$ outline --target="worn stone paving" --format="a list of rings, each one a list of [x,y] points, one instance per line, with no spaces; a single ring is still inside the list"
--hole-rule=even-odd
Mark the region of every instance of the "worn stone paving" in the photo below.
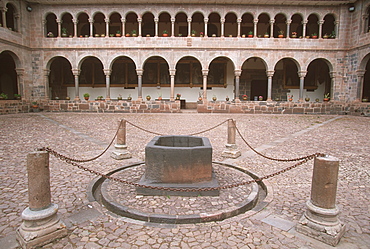
[[[28,204],[26,164],[27,153],[43,146],[48,146],[66,155],[77,158],[89,158],[100,153],[110,141],[116,130],[119,120],[124,118],[151,131],[163,134],[188,134],[210,128],[229,118],[234,118],[242,134],[253,147],[262,148],[264,153],[272,157],[291,158],[321,152],[337,157],[340,161],[339,183],[337,197],[337,204],[341,211],[339,217],[348,227],[337,248],[370,248],[370,175],[368,163],[370,159],[370,141],[369,137],[370,119],[366,117],[343,116],[283,115],[198,114],[194,113],[172,114],[103,114],[81,113],[29,113],[31,114],[0,115],[0,248],[18,248],[14,233],[21,223],[21,214]],[[88,185],[94,176],[78,169],[55,158],[50,156],[52,202],[59,205],[59,214],[66,224],[69,232],[68,236],[44,246],[44,248],[207,248],[333,248],[320,242],[297,233],[294,227],[305,210],[305,202],[309,199],[313,164],[312,160],[296,169],[268,180],[271,189],[269,205],[259,212],[240,215],[223,221],[198,224],[175,225],[146,223],[112,215],[98,204],[89,202],[86,191]],[[201,135],[210,138],[213,148],[213,160],[232,162],[236,165],[244,167],[260,176],[272,173],[292,164],[270,161],[250,152],[238,136],[237,143],[243,155],[237,160],[223,159],[221,155],[227,141],[227,124],[223,125]],[[145,145],[155,136],[127,125],[127,138],[128,150],[133,154],[133,159],[122,161],[116,161],[107,154],[93,162],[84,165],[104,173],[125,164],[143,160]]]

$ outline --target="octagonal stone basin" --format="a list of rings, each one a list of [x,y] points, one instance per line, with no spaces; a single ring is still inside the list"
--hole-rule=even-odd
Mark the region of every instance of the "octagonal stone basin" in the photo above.
[[[152,139],[147,145],[145,149],[145,173],[139,183],[148,186],[156,187],[191,188],[217,187],[218,183],[212,171],[212,147],[209,138],[193,136],[174,136],[158,136]],[[219,195],[219,190],[213,190],[193,192],[166,191],[141,187],[137,187],[137,193],[144,195],[181,195],[186,196],[209,195]]]

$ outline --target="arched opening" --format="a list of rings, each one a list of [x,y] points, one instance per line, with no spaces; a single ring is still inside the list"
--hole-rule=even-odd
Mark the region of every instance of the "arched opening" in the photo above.
[[[363,80],[363,86],[362,97],[362,101],[367,102],[369,101],[370,95],[370,60],[369,58],[366,64],[365,71],[365,72]],[[370,55],[367,57],[370,58]]]
[[[5,13],[6,17],[6,25],[8,29],[14,31],[18,31],[17,29],[17,25],[15,17],[16,11],[15,7],[11,4],[9,2],[6,6],[7,10]]]
[[[324,17],[324,22],[322,26],[322,37],[324,38],[328,38],[332,35],[334,34],[335,36],[335,19],[333,15],[331,14],[329,14]],[[334,35],[333,37],[335,37]]]
[[[178,62],[176,66],[175,85],[177,87],[202,87],[202,68],[200,63],[197,59],[188,56],[183,58]]]
[[[70,63],[66,58],[62,57],[57,57],[55,58],[54,58],[50,66],[49,81],[49,85],[50,95],[49,95],[52,99],[56,99],[56,97],[60,98],[61,99],[65,99],[68,95],[67,87],[73,87],[74,85],[74,77],[72,73],[72,68]]]
[[[85,58],[81,65],[81,72],[79,76],[79,85],[82,87],[105,87],[106,85],[105,80],[105,76],[103,70],[103,65],[100,60],[95,57],[90,56],[86,58]]]
[[[237,34],[238,27],[237,20],[237,16],[233,13],[228,13],[225,17],[224,31],[225,35],[235,37],[239,34]]]
[[[171,16],[167,13],[161,13],[159,17],[159,34],[162,35],[166,36],[167,33],[167,36],[171,36]]]
[[[291,32],[290,38],[298,38],[303,36],[303,23],[302,25],[303,20],[302,16],[299,14],[294,14],[292,17],[292,21],[290,26]]]
[[[224,57],[219,57],[215,59],[210,63],[209,68],[207,79],[207,86],[210,87],[226,87],[227,85],[227,75],[229,59]]]
[[[260,14],[258,18],[257,31],[257,35],[260,36],[270,36],[270,16],[265,13],[261,14]]]
[[[49,13],[46,17],[46,34],[44,34],[48,37],[54,37],[58,36],[58,27],[56,19],[57,19],[56,15],[53,13]]]
[[[144,87],[161,87],[166,86],[166,87],[170,86],[169,66],[168,65],[166,61],[162,58],[158,56],[154,56],[147,59],[144,65],[143,84]]]
[[[14,93],[15,94],[20,94],[18,91],[18,85],[16,69],[16,65],[14,60],[12,56],[9,52],[5,51],[0,54],[0,93],[2,93],[6,94],[8,99],[15,99]]]
[[[241,19],[241,32],[242,36],[246,36],[250,34],[254,35],[254,20],[253,15],[249,13],[244,13]]]
[[[95,31],[93,32],[95,37],[104,37],[106,34],[106,27],[105,18],[104,14],[100,13],[96,13],[94,17],[93,30]]]
[[[131,36],[129,35],[136,36],[137,36],[138,28],[138,23],[137,19],[138,17],[136,13],[131,12],[126,15],[125,30],[126,37],[127,36]]]
[[[112,15],[111,13],[109,24],[109,32],[110,36],[117,36],[117,37],[121,36],[122,32],[122,28],[121,15],[118,13],[113,13]]]
[[[148,12],[149,13],[145,13],[142,18],[142,34],[145,36],[155,36],[155,27],[154,18],[153,14]]]
[[[114,60],[114,62],[112,66],[112,70],[110,78],[112,87],[123,87],[126,89],[133,89],[138,86],[138,80],[136,72],[136,68],[135,64],[132,59],[129,58],[124,56],[121,56]]]
[[[315,38],[315,36],[317,37],[319,30],[318,18],[316,14],[311,14],[308,18],[308,20],[306,28],[307,29],[306,36],[311,36],[311,38]]]
[[[77,35],[80,37],[89,37],[90,33],[90,27],[88,19],[89,19],[88,15],[86,13],[82,13],[78,16],[77,21],[78,19],[77,26]]]
[[[204,33],[204,18],[203,14],[199,13],[194,13],[192,17],[191,28],[192,29],[191,34],[192,36],[196,36],[202,33]]]
[[[285,37],[287,37],[288,34],[286,34],[287,28],[287,23],[286,25],[287,19],[284,14],[279,14],[275,16],[274,31],[274,35],[273,35],[275,38],[280,37],[280,38]]]
[[[240,85],[239,89],[240,95],[239,97],[241,100],[246,99],[242,96],[247,96],[247,100],[258,100],[258,96],[262,96],[263,100],[267,98],[267,81],[266,68],[265,64],[261,58],[253,57],[248,59],[243,63],[242,68],[242,72],[240,78]]]
[[[74,29],[73,18],[71,14],[67,13],[65,13],[62,17],[62,25],[61,36],[64,37],[68,37],[68,36],[72,37],[74,33]]]
[[[178,13],[175,18],[175,35],[178,36],[188,36],[188,28],[187,15],[184,13]]]
[[[208,26],[208,36],[220,36],[221,25],[220,22],[220,15],[217,13],[212,13],[209,15]]]
[[[284,58],[277,63],[274,70],[275,70],[273,77],[272,86],[272,99],[285,101],[290,98],[294,100],[298,100],[299,98],[300,81],[298,73],[298,67],[296,62],[292,59],[288,58]]]
[[[304,80],[304,91],[305,89],[304,95],[308,96],[311,100],[315,99],[322,100],[326,94],[329,94],[332,99],[331,92],[331,83],[330,70],[327,61],[320,59],[315,59],[310,63],[308,67],[306,76]]]

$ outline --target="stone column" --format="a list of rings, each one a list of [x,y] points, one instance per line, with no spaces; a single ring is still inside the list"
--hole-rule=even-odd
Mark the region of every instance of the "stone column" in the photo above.
[[[300,82],[299,97],[299,101],[302,102],[303,102],[303,98],[304,84],[304,79],[307,73],[307,71],[301,71],[297,74],[299,74]]]
[[[5,7],[3,7],[1,11],[2,11],[2,23],[4,28],[7,28],[6,16],[7,8]]]
[[[22,217],[23,221],[21,225],[17,230],[16,236],[22,248],[33,248],[41,246],[63,237],[67,235],[67,230],[65,225],[59,218],[57,214],[58,209],[58,205],[51,203],[50,179],[49,160],[49,153],[44,151],[40,151],[36,152],[30,153],[27,156],[28,190],[29,198],[29,207],[22,212]]]
[[[254,19],[254,24],[253,22],[254,26],[253,30],[255,31],[253,31],[254,33],[254,37],[257,37],[257,31],[258,19]]]
[[[78,25],[77,27],[78,21],[79,20],[74,20],[73,18],[72,22],[73,20],[74,28],[74,33],[73,37],[77,37],[77,33]]]
[[[169,70],[170,76],[170,101],[174,101],[175,97],[174,96],[175,80],[175,76],[176,70],[175,69],[171,69]]]
[[[111,99],[110,94],[110,80],[111,70],[109,69],[105,69],[103,70],[106,77],[106,100],[110,100]]]
[[[333,23],[335,23],[335,32],[336,38],[339,38],[339,34],[340,36],[339,31],[339,23],[341,23],[337,20]]]
[[[203,101],[207,101],[207,78],[209,70],[208,69],[204,69],[202,70],[203,80]]]
[[[242,71],[243,70],[238,69],[234,71],[235,79],[235,88],[234,92],[235,94],[234,99],[235,101],[239,101],[240,89],[240,78]]]
[[[188,26],[188,35],[186,36],[191,37],[191,26],[192,18],[187,18]]]
[[[338,177],[339,165],[339,161],[336,157],[329,156],[319,157],[315,158],[312,180],[311,195],[310,200],[306,202],[307,209],[297,225],[297,231],[301,233],[316,239],[332,246],[336,246],[343,235],[345,231],[345,226],[338,218],[339,210],[336,204],[336,196]]]
[[[319,26],[319,31],[318,38],[321,39],[322,37],[322,26],[324,22],[323,20],[322,20],[318,22]]]
[[[366,71],[367,70],[358,70],[356,71],[358,80],[357,91],[356,97],[355,101],[362,101],[363,95],[362,97],[363,93],[363,87],[364,75]]]
[[[287,32],[286,30],[287,34],[286,32],[286,38],[290,38],[290,26],[292,22],[292,20],[290,19],[286,21],[287,27]]]
[[[48,95],[50,95],[49,92],[49,78],[50,70],[46,69],[44,69],[44,81],[45,87],[44,85],[45,89],[45,100],[51,99],[49,98],[52,97]]]
[[[268,82],[267,98],[267,101],[272,101],[272,78],[274,74],[274,70],[271,71],[267,71],[266,74],[267,72]]]
[[[208,23],[209,19],[208,18],[204,18],[204,32],[205,30],[204,35],[206,37],[208,37]]]
[[[142,18],[137,18],[138,24],[138,36],[141,37],[142,35]]]
[[[237,37],[241,37],[241,24],[242,20],[243,19],[239,18],[237,20]]]
[[[58,28],[58,32],[57,37],[61,37],[61,23],[62,23],[60,19],[56,19],[57,24]]]
[[[158,26],[159,18],[154,18],[155,26],[155,37],[158,37]]]
[[[225,18],[222,18],[220,19],[221,23],[221,37],[224,37],[225,29],[224,31]]]
[[[329,72],[331,82],[330,83],[331,86],[330,91],[330,99],[333,100],[334,100],[334,93],[333,96],[331,94],[338,91],[335,91],[336,83],[336,79],[335,81],[337,73],[334,71],[330,71],[332,72]],[[344,92],[342,89],[340,92]],[[340,100],[343,101],[344,101],[344,97],[343,99]],[[342,87],[341,83],[340,86],[341,87]]]
[[[76,69],[73,69],[72,72],[74,76],[75,82],[75,99],[73,100],[77,101],[80,101],[79,94],[79,78],[80,70]]]
[[[18,89],[18,95],[19,93],[24,100],[26,98],[24,83],[24,76],[23,78],[25,70],[26,69],[20,68],[16,68],[17,79]]]
[[[142,79],[143,71],[145,70],[141,69],[136,69],[137,74],[138,78],[138,99],[141,100],[142,100]]]
[[[90,35],[88,36],[93,37],[93,26],[94,20],[91,18],[89,18],[90,30]]]
[[[238,149],[235,141],[236,133],[236,121],[231,119],[229,119],[228,122],[228,137],[226,147],[226,149],[222,152],[222,156],[228,158],[236,158],[240,156],[241,154],[241,153]]]
[[[122,28],[122,34],[121,32],[122,36],[120,37],[125,37],[126,32],[125,28],[125,24],[126,20],[125,18],[121,18]]]
[[[174,37],[175,35],[175,21],[176,19],[175,18],[171,18],[171,37]]]
[[[309,20],[305,20],[303,21],[302,22],[303,26],[302,35],[304,39],[306,36],[306,29],[308,21]]]
[[[131,153],[128,150],[127,152],[126,135],[126,120],[122,120],[118,122],[118,128],[116,142],[115,146],[114,146],[116,150],[112,152],[111,157],[117,160],[127,159],[132,157]]]
[[[106,28],[106,33],[105,31],[106,35],[105,33],[106,37],[109,37],[109,27],[110,19],[109,18],[105,18]]]
[[[270,38],[273,38],[274,37],[273,33],[274,29],[274,25],[275,21],[276,20],[272,19],[270,21]]]

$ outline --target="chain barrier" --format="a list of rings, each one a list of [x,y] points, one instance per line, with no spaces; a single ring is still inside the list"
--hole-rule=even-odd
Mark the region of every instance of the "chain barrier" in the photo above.
[[[222,125],[228,121],[232,120],[235,128],[241,138],[248,147],[254,152],[260,156],[270,160],[285,162],[300,161],[295,164],[274,173],[266,175],[262,177],[251,180],[238,183],[221,186],[217,187],[199,188],[176,188],[168,187],[148,186],[113,177],[113,176],[104,174],[100,172],[88,168],[77,163],[89,162],[97,159],[103,155],[110,147],[113,143],[117,135],[121,125],[123,121],[125,121],[134,127],[143,131],[157,135],[162,135],[162,134],[150,131],[132,123],[126,120],[122,119],[119,124],[118,128],[113,138],[110,143],[104,151],[100,154],[92,158],[83,160],[78,159],[74,159],[63,155],[52,149],[48,147],[44,147],[37,150],[42,151],[47,151],[55,157],[61,160],[78,168],[104,178],[131,186],[167,191],[193,192],[204,191],[209,191],[227,189],[233,188],[258,182],[268,179],[286,172],[295,168],[317,157],[326,156],[321,153],[317,153],[302,157],[298,158],[290,159],[279,159],[270,157],[263,154],[254,149],[246,140],[242,135],[240,131],[237,127],[234,120],[228,119],[206,130],[191,134],[188,134],[191,136],[196,135],[210,131]]]
[[[305,163],[310,160],[314,159],[318,154],[314,154],[306,157],[306,158],[299,162],[274,173],[258,178],[251,180],[238,183],[221,186],[217,187],[199,188],[176,188],[168,187],[150,186],[137,183],[125,180],[108,175],[102,173],[86,167],[76,163],[69,158],[49,148],[45,147],[40,149],[40,151],[46,151],[55,157],[85,171],[104,178],[121,183],[132,186],[152,189],[166,191],[192,192],[205,191],[221,190],[228,189],[259,182],[281,174],[297,167]]]

